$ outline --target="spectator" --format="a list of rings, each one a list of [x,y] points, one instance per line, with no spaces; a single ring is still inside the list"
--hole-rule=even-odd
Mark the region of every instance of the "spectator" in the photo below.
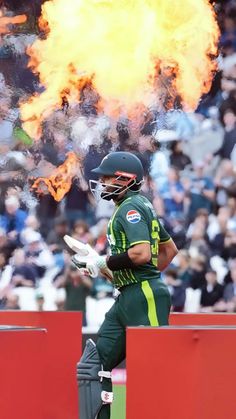
[[[74,179],[70,190],[67,194],[65,200],[65,214],[71,228],[75,222],[81,219],[91,223],[92,219],[93,219],[90,208],[90,196],[88,190],[88,186],[85,182],[78,179]]]
[[[210,249],[208,244],[206,240],[205,231],[203,225],[199,226],[195,226],[192,232],[192,235],[190,240],[187,244],[188,251],[192,258],[193,257],[200,255],[204,255],[208,257],[209,259],[210,255]]]
[[[65,310],[79,311],[83,311],[83,325],[86,326],[86,298],[90,293],[92,285],[92,280],[88,277],[82,276],[75,266],[69,265],[64,274],[58,277],[54,284],[56,288],[65,287],[66,295],[65,306]]]
[[[226,285],[223,294],[223,299],[217,306],[218,311],[234,312],[236,309],[236,263],[234,262],[231,267],[230,272],[231,277],[232,281]]]
[[[99,275],[93,282],[93,283],[91,291],[91,297],[92,297],[98,300],[109,297],[113,297],[114,289],[114,288],[111,282],[100,276]]]
[[[76,239],[85,243],[89,242],[91,239],[91,235],[90,231],[89,226],[82,218],[81,220],[76,221],[72,230],[72,236]]]
[[[155,199],[158,200],[161,198],[163,203],[164,208],[158,212],[160,216],[165,216],[169,221],[172,219],[183,219],[184,204],[183,206],[184,198],[184,188],[180,181],[179,176],[179,171],[173,167],[169,167],[167,174],[167,179],[158,186],[157,195]],[[160,206],[161,209],[161,203]]]
[[[223,28],[221,37],[220,42],[220,44],[224,47],[230,43],[231,47],[231,53],[235,51],[236,51],[236,12],[235,3],[230,1],[226,2],[225,9],[225,14],[223,22]]]
[[[186,192],[188,200],[188,218],[191,223],[195,216],[198,209],[203,208],[207,209],[209,214],[213,209],[213,204],[215,196],[215,191],[213,182],[211,178],[204,175],[204,164],[201,160],[194,165],[194,173],[190,179],[185,178],[184,185]]]
[[[229,109],[227,110],[226,110],[223,116],[223,120],[225,125],[225,132],[223,142],[221,146],[218,150],[213,153],[213,156],[220,156],[221,159],[231,159],[231,154],[236,144],[236,116],[234,111],[230,109]]]
[[[67,248],[66,244],[63,238],[64,236],[65,235],[69,233],[69,228],[67,219],[63,216],[62,216],[55,218],[54,228],[49,233],[46,239],[46,241],[50,248],[53,253],[56,250],[68,249]]]
[[[46,240],[48,247],[53,256],[54,260],[55,267],[60,271],[63,271],[64,268],[66,263],[65,258],[65,251],[67,252],[68,251],[68,247],[65,242],[64,237],[67,234],[69,234],[69,228],[68,223],[65,217],[61,216],[57,218],[56,217],[55,222],[54,229],[50,231],[48,236]]]
[[[223,206],[218,209],[218,211],[217,216],[214,216],[211,220],[207,229],[207,233],[209,240],[209,244],[211,251],[212,256],[216,255],[220,256],[222,255],[224,250],[224,246],[225,236],[227,228],[227,224],[229,219],[230,214],[230,210],[227,206]]]
[[[20,310],[19,300],[19,296],[12,291],[7,293],[4,306],[4,310]]]
[[[96,237],[95,241],[94,248],[99,254],[106,254],[108,250],[107,230],[108,221],[107,219],[103,219],[95,226],[96,228]],[[94,229],[90,229],[90,231],[94,232]]]
[[[10,240],[6,234],[6,233],[4,229],[0,228],[0,252],[4,254],[7,262],[8,260],[12,254],[13,250],[16,248],[16,244],[15,244],[11,241]]]
[[[42,278],[47,275],[48,275],[50,271],[55,265],[54,259],[52,254],[39,232],[31,231],[26,237],[26,243],[24,247],[27,262],[33,265],[37,272],[37,277]]]
[[[177,140],[179,141],[174,141],[172,142],[170,147],[171,149],[171,153],[169,157],[170,161],[170,165],[174,167],[180,171],[184,170],[187,166],[191,166],[192,162],[189,156],[183,153],[183,144],[181,140]]]
[[[24,250],[18,247],[14,252],[9,264],[5,268],[1,277],[0,286],[0,299],[4,307],[5,307],[6,302],[8,295],[12,295],[12,291],[14,293],[15,288],[22,287],[32,288],[36,286],[37,275],[36,270],[33,265],[27,262],[25,255]]]
[[[177,260],[177,275],[178,277],[182,282],[185,287],[185,288],[189,286],[190,276],[191,278],[190,267],[190,256],[187,250],[183,249],[180,249],[178,253],[175,260],[173,261]]]
[[[170,292],[171,298],[172,307],[171,310],[177,312],[181,312],[184,310],[184,306],[186,297],[185,291],[185,287],[182,281],[177,276],[177,271],[172,269],[169,269],[165,271],[164,276],[164,280],[167,285]]]
[[[168,159],[166,155],[161,149],[160,143],[154,138],[152,139],[153,151],[153,155],[151,160],[150,171],[150,175],[153,181],[154,181],[157,189],[159,187],[165,182],[169,167],[169,163]]]
[[[186,234],[187,240],[186,246],[190,255],[194,257],[202,254],[209,257],[210,255],[210,250],[208,242],[207,230],[208,220],[208,211],[204,209],[199,209],[196,214],[196,217],[190,225]]]
[[[36,298],[37,311],[44,311],[45,298],[44,297],[43,293],[38,291],[37,293],[36,291],[35,300]]]
[[[232,225],[232,227],[231,228],[230,225],[227,228],[224,239],[224,245],[221,256],[222,256],[224,260],[229,261],[227,260],[232,259],[236,258],[236,226]]]
[[[229,197],[229,192],[232,186],[236,179],[236,175],[233,164],[232,160],[228,160],[224,159],[221,163],[216,173],[215,179],[214,181],[216,188],[216,202],[218,206],[222,206],[227,205],[228,195]]]
[[[145,176],[149,175],[150,167],[153,154],[154,150],[153,143],[153,137],[151,136],[146,135],[146,136],[143,135],[139,137],[138,142],[138,153],[136,154],[140,159],[143,165],[144,169]]]
[[[227,265],[229,270],[228,271],[224,278],[223,283],[224,281],[224,285],[226,285],[233,282],[232,275],[234,271],[234,270],[236,267],[236,258],[234,259],[229,260],[228,264]]]
[[[93,169],[99,165],[102,160],[102,159],[107,153],[107,149],[103,150],[99,149],[100,148],[95,145],[91,145],[84,159],[84,170],[85,180],[87,181],[90,179],[97,179],[96,174],[92,173],[92,169]]]
[[[105,218],[109,219],[112,215],[115,207],[113,202],[111,201],[110,201],[101,200],[96,203],[95,212],[95,218],[96,222],[98,222],[103,219]]]
[[[37,271],[33,263],[29,261],[27,261],[25,253],[23,249],[19,248],[14,251],[13,256],[12,265],[14,269],[12,274],[11,283],[14,287],[24,286],[25,287],[35,287],[37,278]]]
[[[6,295],[6,289],[7,289],[11,288],[9,286],[12,276],[13,269],[12,265],[11,265],[7,263],[7,259],[5,253],[0,251],[0,307],[1,309],[4,304],[4,299]]]
[[[11,196],[5,199],[5,211],[3,215],[0,215],[0,227],[4,229],[10,240],[14,242],[18,242],[19,235],[25,226],[25,221],[27,217],[27,212],[21,209],[20,208],[20,203],[16,196]]]
[[[36,214],[38,221],[39,219],[40,227],[40,233],[42,234],[43,238],[46,238],[50,230],[53,229],[55,217],[57,216],[58,212],[58,202],[54,200],[54,199],[51,195],[47,194],[45,195],[40,195],[38,198],[38,204],[36,208]]]
[[[190,274],[189,283],[189,287],[193,288],[194,289],[202,289],[206,282],[205,278],[207,258],[206,257],[202,255],[197,255],[199,256],[192,257],[190,261],[190,268],[189,272]]]
[[[206,284],[202,287],[201,297],[200,301],[201,307],[200,311],[205,312],[211,312],[216,310],[216,309],[215,305],[222,299],[223,295],[223,286],[217,282],[217,275],[216,271],[212,269],[208,269],[205,276],[206,280]]]
[[[20,236],[20,240],[21,244],[25,245],[25,236],[32,231],[38,231],[40,228],[40,224],[38,219],[35,215],[31,214],[29,214],[26,219],[25,222],[25,228],[21,231]]]
[[[197,210],[197,211],[193,221],[189,226],[188,230],[187,231],[187,238],[191,238],[193,233],[193,230],[200,228],[200,229],[204,229],[207,234],[207,229],[209,221],[209,213],[207,209],[201,208]]]

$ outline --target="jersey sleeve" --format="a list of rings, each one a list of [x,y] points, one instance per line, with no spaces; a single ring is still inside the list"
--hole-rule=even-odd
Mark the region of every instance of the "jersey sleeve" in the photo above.
[[[142,243],[150,243],[150,234],[148,226],[148,221],[145,212],[141,209],[138,208],[138,206],[134,206],[131,204],[129,205],[125,205],[125,208],[123,208],[118,217],[118,222],[121,226],[130,245],[131,246]]]
[[[159,235],[160,239],[159,244],[160,244],[166,243],[171,240],[171,238],[167,231],[165,229],[161,222],[158,219],[160,229],[159,231]]]

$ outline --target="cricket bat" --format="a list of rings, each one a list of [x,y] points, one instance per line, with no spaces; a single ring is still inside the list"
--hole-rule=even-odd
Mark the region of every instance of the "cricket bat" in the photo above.
[[[80,256],[91,258],[95,258],[99,257],[99,255],[87,242],[86,244],[66,234],[63,238],[67,245],[76,253]],[[113,275],[111,270],[107,267],[108,268],[100,269],[100,271],[108,280],[112,282],[113,278]]]

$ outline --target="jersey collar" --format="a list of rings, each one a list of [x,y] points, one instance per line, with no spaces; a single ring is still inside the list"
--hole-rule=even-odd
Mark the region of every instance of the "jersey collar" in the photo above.
[[[139,194],[139,191],[134,191],[128,190],[124,196],[117,202],[116,203],[117,208],[119,206],[127,199],[135,195]]]

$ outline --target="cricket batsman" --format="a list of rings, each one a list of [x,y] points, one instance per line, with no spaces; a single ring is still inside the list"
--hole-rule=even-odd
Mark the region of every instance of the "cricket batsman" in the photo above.
[[[101,271],[111,280],[120,293],[114,304],[107,314],[98,334],[98,339],[96,345],[90,338],[87,342],[85,349],[77,368],[77,376],[79,387],[79,393],[80,419],[110,419],[110,408],[113,398],[111,376],[111,371],[126,357],[126,326],[157,326],[168,325],[168,320],[170,308],[170,296],[167,288],[160,277],[160,272],[165,269],[177,253],[177,249],[173,241],[160,222],[150,202],[140,194],[144,174],[141,162],[134,154],[127,152],[112,152],[105,157],[99,166],[92,171],[99,175],[99,181],[90,181],[90,188],[93,194],[100,198],[115,201],[116,207],[113,215],[109,222],[107,235],[111,250],[111,256],[100,256],[93,250],[84,256],[79,253],[73,256],[73,261],[81,272],[94,277]]]

